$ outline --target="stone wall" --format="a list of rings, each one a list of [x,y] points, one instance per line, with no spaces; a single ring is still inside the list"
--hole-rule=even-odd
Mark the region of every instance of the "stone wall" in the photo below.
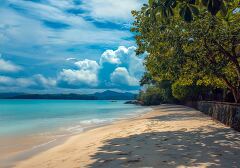
[[[212,117],[212,118],[217,120],[234,129],[238,131],[240,131],[240,104],[229,103],[219,102],[201,101],[200,100],[197,104],[197,106],[198,110]]]

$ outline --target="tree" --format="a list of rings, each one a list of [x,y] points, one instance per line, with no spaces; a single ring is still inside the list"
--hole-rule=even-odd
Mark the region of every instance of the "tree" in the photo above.
[[[154,18],[158,15],[161,15],[162,18],[166,18],[172,16],[176,13],[180,13],[179,14],[185,21],[190,22],[193,20],[193,16],[198,14],[201,9],[201,8],[205,8],[212,16],[215,16],[218,12],[222,12],[220,13],[225,16],[227,13],[227,7],[231,6],[235,4],[236,0],[149,0],[148,7],[145,14],[149,15]]]
[[[144,105],[158,105],[162,103],[163,101],[161,90],[157,87],[153,86],[149,86],[146,90],[145,92],[140,92],[139,97],[138,95],[138,100],[142,102],[143,102]]]
[[[138,46],[137,54],[148,52],[145,65],[148,72],[155,81],[168,80],[184,85],[215,86],[213,87],[228,88],[233,94],[236,102],[240,102],[240,56],[239,52],[240,44],[240,17],[239,13],[234,12],[238,6],[238,1],[220,2],[224,4],[224,8],[215,9],[215,13],[210,6],[211,0],[207,1],[208,8],[196,1],[192,2],[188,1],[187,5],[192,5],[191,13],[196,6],[197,11],[196,14],[191,16],[191,20],[184,21],[181,14],[182,6],[185,1],[160,1],[149,1],[149,5],[144,5],[141,10],[132,12],[135,19],[133,26],[132,31],[136,33],[135,39]],[[180,3],[175,8],[174,2]],[[173,15],[179,11],[181,15]]]

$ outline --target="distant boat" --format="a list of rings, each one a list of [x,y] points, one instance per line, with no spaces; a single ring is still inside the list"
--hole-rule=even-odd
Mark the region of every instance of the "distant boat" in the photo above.
[[[115,100],[111,100],[111,102],[118,102]]]

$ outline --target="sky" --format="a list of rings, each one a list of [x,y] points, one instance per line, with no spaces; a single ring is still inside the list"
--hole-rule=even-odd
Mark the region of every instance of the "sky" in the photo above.
[[[144,72],[143,62],[144,56],[135,56],[136,45],[134,41],[134,35],[129,30],[133,21],[131,14],[131,10],[136,10],[140,9],[145,0],[123,0],[119,1],[113,0],[0,0],[0,92],[19,92],[42,93],[62,93],[66,92],[81,93],[109,90],[128,91],[134,92],[139,89],[139,81]]]

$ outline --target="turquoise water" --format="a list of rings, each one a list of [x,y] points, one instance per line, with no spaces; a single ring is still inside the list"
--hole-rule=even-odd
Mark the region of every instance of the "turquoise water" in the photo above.
[[[110,102],[112,101],[97,101],[67,100],[0,100],[0,137],[3,136],[3,137],[23,135],[46,134],[53,132],[60,132],[65,134],[70,133],[78,132],[83,130],[83,129],[94,125],[103,124],[114,121],[118,119],[127,118],[135,116],[145,111],[149,110],[149,108],[128,104],[124,104],[124,101]]]
[[[108,101],[100,101],[64,100],[0,100],[0,149],[1,153],[0,158],[0,167],[6,167],[14,165],[14,163],[27,157],[29,157],[38,152],[46,149],[57,144],[68,137],[83,131],[89,128],[107,124],[120,119],[124,119],[134,117],[152,109],[148,108],[129,104],[124,104],[124,101],[118,101],[114,102]]]

